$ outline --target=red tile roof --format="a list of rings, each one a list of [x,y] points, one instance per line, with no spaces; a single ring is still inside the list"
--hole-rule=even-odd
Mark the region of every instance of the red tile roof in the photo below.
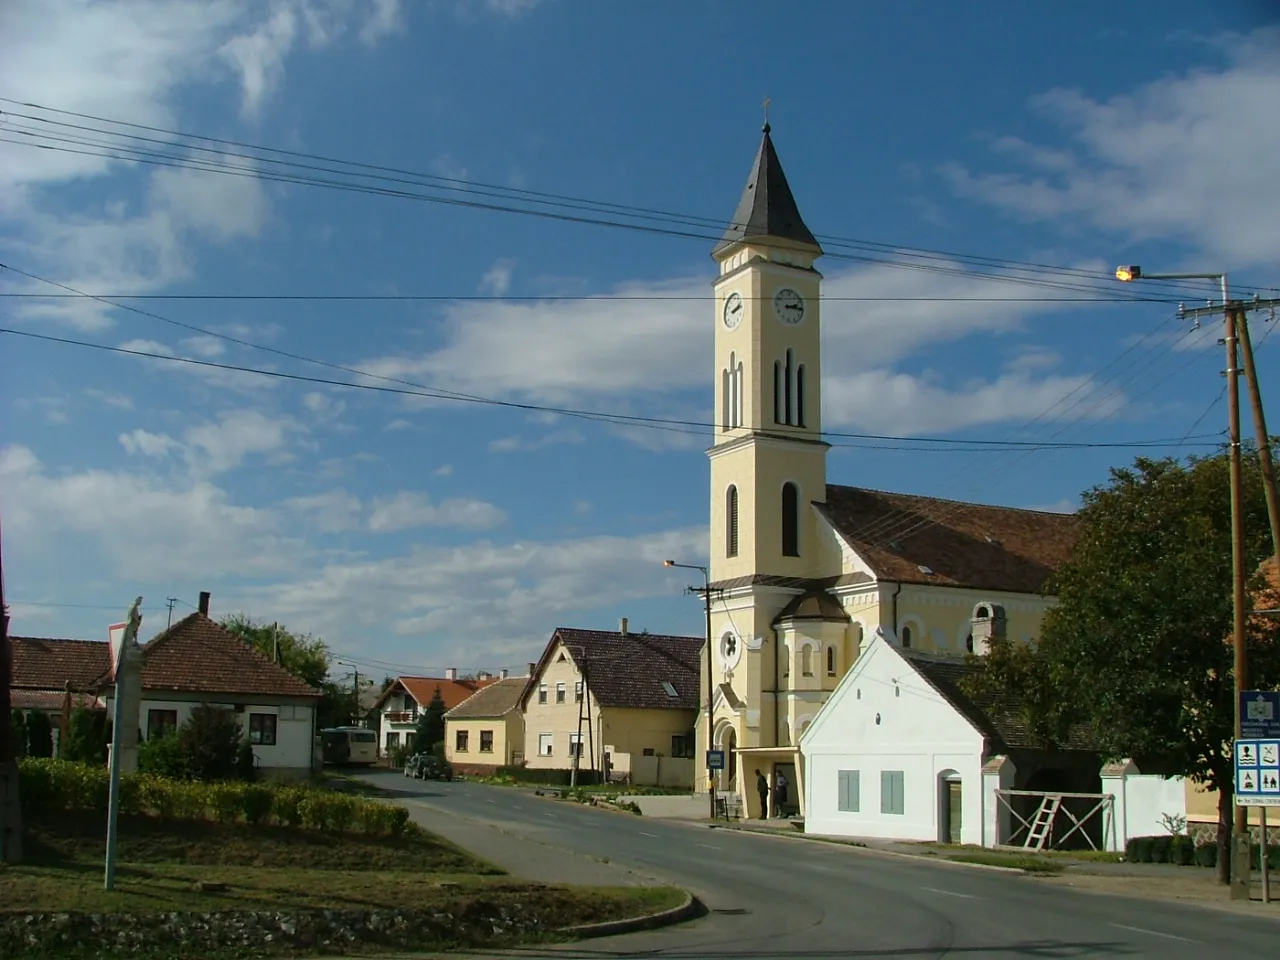
[[[420,708],[425,709],[433,698],[435,690],[439,687],[446,710],[454,708],[469,698],[479,690],[495,682],[498,678],[492,677],[483,679],[473,678],[448,679],[444,678],[401,676],[380,695],[375,707],[380,709],[390,695],[398,691],[404,691],[417,702]]]
[[[143,646],[143,690],[149,692],[162,690],[230,695],[255,695],[318,698],[321,693],[293,675],[247,643],[206,616],[197,612],[187,616],[156,636]]]
[[[12,689],[11,694],[11,708],[21,710],[40,710],[59,713],[63,708],[65,700],[65,691],[50,690]],[[85,706],[92,710],[105,710],[105,700],[93,694],[71,693],[71,705],[73,709],[80,706]]]
[[[25,637],[11,637],[13,671],[11,686],[15,689],[63,691],[68,682],[75,689],[88,689],[95,686],[97,680],[109,670],[109,644],[104,641],[95,641]]]
[[[1018,593],[1041,593],[1050,574],[1071,555],[1080,527],[1076,515],[968,503],[828,484],[825,503],[814,505],[855,551],[871,566],[879,579]]]
[[[527,677],[503,679],[488,683],[457,706],[448,710],[446,715],[453,719],[477,719],[500,718],[514,710],[518,709],[522,694],[527,684]]]

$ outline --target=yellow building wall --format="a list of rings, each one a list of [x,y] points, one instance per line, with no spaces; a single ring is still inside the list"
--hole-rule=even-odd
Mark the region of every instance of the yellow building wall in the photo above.
[[[693,734],[696,715],[694,710],[672,709],[603,708],[599,730],[601,742],[619,752],[642,756],[645,750],[653,750],[655,756],[672,757],[672,737]]]
[[[998,603],[1005,609],[1007,637],[1016,641],[1031,641],[1039,638],[1045,612],[1056,604],[1056,599],[1027,594],[1013,594],[927,586],[905,585],[898,597],[898,632],[904,625],[911,629],[911,649],[957,655],[966,653],[965,641],[969,633],[974,608],[980,603]],[[881,612],[889,619],[893,615],[891,607]]]
[[[452,764],[498,766],[505,766],[513,763],[516,755],[524,749],[523,718],[518,710],[512,710],[502,718],[475,718],[455,719],[446,717],[445,756]],[[491,731],[493,735],[492,751],[481,751],[481,732]],[[467,732],[467,749],[463,751],[457,749],[458,731]]]
[[[1188,780],[1185,781],[1186,815],[1189,823],[1216,823],[1218,819],[1219,792]],[[1272,809],[1268,815],[1269,833],[1280,827],[1280,809]],[[1261,826],[1261,814],[1259,809],[1255,807],[1248,810],[1249,824]]]
[[[571,735],[579,733],[579,715],[584,716],[581,725],[584,765],[589,747],[588,727],[599,720],[599,706],[592,697],[587,710],[575,698],[575,684],[583,678],[569,651],[558,643],[548,658],[542,674],[536,678],[524,704],[524,756],[527,766],[534,768],[569,769],[573,764],[570,749]],[[540,754],[539,747],[541,734],[552,734],[552,751],[550,755]],[[547,703],[540,704],[538,692],[543,683],[547,687]],[[558,684],[564,684],[564,702],[557,702]]]

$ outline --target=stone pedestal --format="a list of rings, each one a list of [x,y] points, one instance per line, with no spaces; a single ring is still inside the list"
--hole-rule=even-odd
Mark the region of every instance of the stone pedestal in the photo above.
[[[1249,900],[1251,892],[1251,832],[1247,830],[1243,833],[1233,832],[1231,839],[1230,851],[1231,859],[1230,900]]]

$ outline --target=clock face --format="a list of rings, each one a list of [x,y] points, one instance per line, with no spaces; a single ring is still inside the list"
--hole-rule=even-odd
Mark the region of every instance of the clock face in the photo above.
[[[723,321],[726,328],[731,330],[736,328],[742,320],[744,313],[744,302],[740,293],[734,292],[729,295],[725,302],[723,312]]]
[[[805,303],[800,294],[791,288],[783,288],[776,292],[774,299],[774,305],[776,313],[781,321],[790,325],[796,325],[802,321],[805,311]]]

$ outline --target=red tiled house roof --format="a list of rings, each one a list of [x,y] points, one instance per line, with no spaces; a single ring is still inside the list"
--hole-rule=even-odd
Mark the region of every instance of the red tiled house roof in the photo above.
[[[406,692],[424,710],[433,698],[435,690],[439,687],[446,710],[456,707],[469,698],[479,690],[495,682],[498,678],[465,678],[455,679],[424,677],[400,676],[382,693],[375,705],[375,709],[381,709],[389,697],[396,692]]]
[[[1078,537],[1079,525],[1076,515],[968,503],[828,484],[825,502],[814,505],[843,539],[872,567],[877,579],[1018,593],[1041,593],[1054,570],[1068,559]]]
[[[13,665],[11,686],[15,689],[57,691],[60,697],[68,683],[76,690],[96,689],[96,681],[109,670],[109,644],[104,641],[23,637],[10,637]]]
[[[562,627],[556,629],[529,681],[522,701],[534,690],[552,652],[562,642],[579,668],[585,672],[587,689],[599,705],[607,707],[671,709],[697,709],[699,704],[700,659],[705,643],[704,638],[640,633],[588,630]],[[668,692],[663,683],[670,683],[675,695]]]

